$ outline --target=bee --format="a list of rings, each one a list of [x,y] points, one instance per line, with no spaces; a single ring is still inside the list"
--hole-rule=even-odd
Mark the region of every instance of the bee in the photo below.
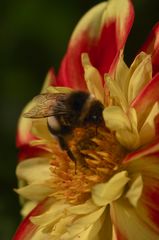
[[[93,96],[87,92],[81,91],[72,91],[69,93],[47,93],[41,94],[37,96],[33,99],[35,102],[35,106],[31,109],[28,112],[24,113],[24,117],[29,118],[47,118],[47,123],[50,133],[56,137],[59,143],[61,148],[66,151],[69,157],[74,161],[76,160],[72,152],[69,148],[67,143],[67,139],[72,133],[75,128],[79,127],[83,127],[87,128],[88,124],[92,124],[96,126],[103,121],[102,114],[104,107],[102,103]]]

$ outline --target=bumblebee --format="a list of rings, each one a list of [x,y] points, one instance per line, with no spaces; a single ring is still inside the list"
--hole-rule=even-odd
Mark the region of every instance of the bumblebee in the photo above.
[[[69,93],[47,93],[41,94],[37,96],[33,99],[35,102],[35,106],[28,112],[24,113],[24,117],[29,118],[47,118],[47,123],[49,131],[53,135],[57,138],[62,149],[67,151],[68,156],[75,162],[75,157],[69,148],[67,144],[67,137],[72,134],[73,130],[78,127],[85,127],[89,124],[93,124],[97,126],[97,125],[101,123],[103,119],[102,114],[104,108],[103,104],[94,97],[88,93],[83,91],[73,91]]]

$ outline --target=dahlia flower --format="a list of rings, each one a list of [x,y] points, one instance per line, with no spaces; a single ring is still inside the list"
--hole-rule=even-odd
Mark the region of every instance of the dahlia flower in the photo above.
[[[87,13],[82,18],[75,29],[70,40],[67,51],[63,59],[57,75],[55,76],[54,71],[50,70],[45,80],[41,93],[68,93],[79,90],[88,92],[103,104],[103,122],[97,126],[91,124],[74,128],[67,145],[76,158],[76,162],[72,161],[67,152],[61,148],[56,138],[50,134],[47,123],[47,118],[32,119],[26,118],[22,115],[34,107],[35,102],[31,101],[25,108],[19,120],[17,139],[17,145],[20,149],[18,166],[16,171],[19,183],[19,187],[15,190],[20,196],[22,207],[21,213],[24,218],[14,237],[15,240],[38,240],[42,239],[67,240],[79,239],[90,240],[157,240],[159,235],[159,134],[159,72],[159,24],[155,25],[152,31],[130,66],[124,62],[124,47],[133,22],[134,12],[131,0],[110,0],[98,4]]]

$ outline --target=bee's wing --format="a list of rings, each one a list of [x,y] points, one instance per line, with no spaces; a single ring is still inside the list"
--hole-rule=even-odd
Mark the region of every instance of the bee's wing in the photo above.
[[[44,93],[46,94],[41,94],[37,96],[33,99],[33,102],[35,102],[35,106],[32,108],[27,112],[23,114],[24,117],[29,118],[40,118],[52,116],[54,115],[54,107],[57,103],[57,102],[62,100],[66,98],[67,94],[63,93],[54,93],[56,94],[50,93]]]

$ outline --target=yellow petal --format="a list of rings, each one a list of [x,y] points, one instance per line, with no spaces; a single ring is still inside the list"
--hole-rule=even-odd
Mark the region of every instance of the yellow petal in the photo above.
[[[29,201],[25,202],[25,203],[20,212],[23,218],[27,216],[36,206],[38,203],[39,202],[33,201]]]
[[[114,175],[109,181],[105,183],[101,183],[96,185],[92,188],[92,198],[94,202],[97,206],[105,206],[115,200],[119,198],[122,194],[125,186],[129,180],[128,176],[127,178],[127,173],[125,170]]]
[[[37,229],[39,230],[36,230],[34,234],[32,234],[34,235],[30,237],[32,238],[28,237],[30,238],[26,238],[23,240],[42,240],[47,239],[48,240],[52,240],[51,237],[49,237],[47,233],[44,233],[41,229]]]
[[[49,179],[51,175],[50,174],[50,169],[49,159],[41,158],[33,158],[29,159],[25,160],[27,161],[23,161],[19,163],[16,170],[16,174],[19,180],[21,180],[28,184],[35,182],[40,182]]]
[[[69,204],[64,203],[62,200],[60,200],[58,201],[53,198],[52,199],[51,198],[52,202],[50,200],[50,206],[48,210],[42,214],[38,216],[35,216],[31,217],[31,222],[39,226],[44,229],[51,224],[53,227],[54,225],[54,224],[58,222],[60,218],[66,216],[66,212],[65,211],[69,208]]]
[[[118,22],[118,37],[120,41],[123,37],[123,36],[127,30],[123,28],[125,20],[128,18],[128,13],[130,16],[132,12],[130,12],[130,2],[127,0],[122,0],[118,1],[114,0],[109,1],[110,4],[108,4],[107,11],[105,11],[105,13],[103,17],[103,23],[107,18],[107,21],[117,18]]]
[[[85,29],[89,29],[89,34],[91,38],[96,38],[98,36],[100,28],[99,29],[99,24],[101,24],[101,17],[103,13],[107,8],[107,2],[102,2],[94,7],[89,11],[83,17],[78,24],[75,29],[72,35],[71,41],[73,42],[78,36],[81,32],[85,31]],[[90,25],[91,27],[91,28],[89,27]]]
[[[80,215],[81,214],[87,214],[92,212],[97,209],[97,206],[91,201],[93,200],[89,200],[87,201],[83,204],[77,205],[78,206],[73,206],[69,208],[69,212],[73,213],[74,214]]]
[[[108,87],[110,92],[110,96],[114,99],[116,104],[120,106],[121,106],[122,109],[126,112],[127,112],[128,106],[125,96],[124,96],[122,91],[119,86],[117,82],[116,82],[107,74],[105,74],[104,78],[106,82],[106,86]]]
[[[78,232],[77,235],[72,238],[72,234],[68,232],[64,234],[63,235],[61,238],[61,240],[71,240],[69,239],[78,240],[80,239],[85,240],[99,240],[98,236],[95,235],[90,238],[90,234],[94,228],[96,229],[95,225],[92,225],[86,229],[82,230],[79,234]]]
[[[136,112],[134,108],[129,108],[127,114],[127,118],[128,116],[130,126],[129,129],[125,127],[125,129],[120,129],[116,132],[116,136],[119,142],[128,149],[136,149],[140,144],[140,139],[137,126],[138,122],[137,121],[137,116]]]
[[[120,54],[118,62],[116,68],[114,76],[114,80],[115,80],[122,91],[122,92],[126,99],[127,99],[129,80],[129,75],[128,77],[129,72],[129,68],[128,67],[124,61],[123,56],[123,51],[121,51]]]
[[[51,143],[53,140],[54,142],[54,139],[52,135],[50,133],[48,129],[47,121],[45,117],[44,119],[34,119],[32,123],[32,127],[31,131],[35,137],[36,136],[39,139],[45,141],[47,141]],[[35,140],[33,140],[33,145],[34,143],[35,142],[37,141]],[[31,143],[32,145],[32,142]]]
[[[40,182],[38,183],[34,183],[30,184],[25,187],[19,188],[20,189],[15,189],[16,192],[24,198],[32,201],[39,201],[37,202],[41,201],[48,196],[53,192],[53,189],[51,187],[47,186],[47,184]]]
[[[152,77],[152,69],[151,56],[144,53],[140,53],[136,58],[134,62],[130,68],[130,74],[133,68],[134,71],[130,79],[128,91],[128,102],[131,103],[135,97],[139,94],[140,90],[146,85],[146,83],[150,81]],[[134,70],[135,66],[137,68]],[[142,62],[141,60],[142,58]]]
[[[88,54],[84,53],[82,55],[82,63],[84,70],[84,75],[88,90],[92,94],[100,101],[104,104],[104,90],[102,82],[102,78],[99,72],[96,68],[92,66],[90,61],[89,58]]]
[[[140,137],[142,145],[147,143],[151,141],[152,141],[152,140],[155,136],[155,127],[154,120],[157,114],[159,114],[159,104],[157,101],[152,108],[142,127],[139,133],[140,135]]]
[[[103,117],[105,121],[106,126],[112,131],[117,131],[122,129],[127,130],[131,130],[131,127],[130,122],[127,116],[121,108],[117,106],[112,106],[110,107],[106,107],[103,112]]]
[[[78,235],[83,232],[88,231],[89,234],[89,232],[92,224],[96,223],[100,218],[102,215],[105,209],[105,207],[101,207],[92,213],[87,215],[83,217],[81,217],[72,223],[70,225],[67,230],[68,232],[62,236],[62,239],[74,239],[75,236]]]
[[[67,228],[68,226],[72,221],[74,217],[75,216],[65,216],[65,217],[63,216],[53,227],[51,224],[50,229],[52,228],[51,234],[54,240],[55,239],[64,239],[66,238],[62,236],[65,235],[65,231],[66,232],[68,228]]]
[[[121,129],[123,130],[118,130],[120,131],[116,132],[116,136],[121,145],[125,147],[126,149],[131,150],[138,148],[138,147],[140,144],[140,140],[139,135],[135,132],[130,131],[125,129]]]
[[[139,175],[138,176],[137,175],[135,179],[133,179],[133,180],[130,187],[125,196],[126,196],[131,204],[135,207],[136,207],[139,199],[142,193],[143,187],[143,182],[142,177],[143,176]]]
[[[99,218],[92,224],[87,228],[82,230],[82,231],[72,238],[72,236],[71,231],[68,232],[61,237],[61,239],[66,240],[72,239],[79,240],[77,239],[88,240],[99,240],[104,239],[111,240],[111,230],[110,221],[109,223],[110,218],[110,216],[108,220],[106,213],[103,213],[100,218]],[[109,229],[109,225],[110,227],[110,232]]]

